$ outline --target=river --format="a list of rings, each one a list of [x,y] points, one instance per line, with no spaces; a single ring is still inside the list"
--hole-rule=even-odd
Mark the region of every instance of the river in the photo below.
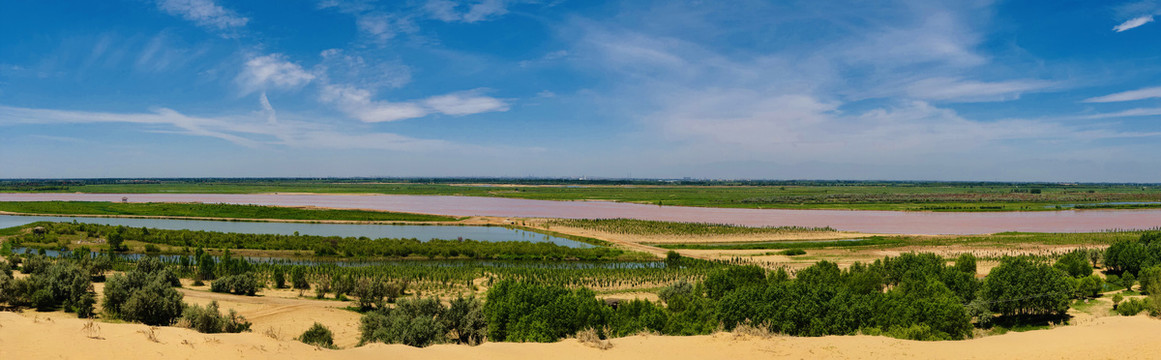
[[[0,201],[119,201],[126,196],[130,202],[193,202],[293,206],[313,206],[333,208],[381,210],[464,216],[582,218],[623,218],[670,221],[724,223],[752,226],[794,226],[817,227],[827,226],[844,231],[907,234],[975,234],[1011,231],[1038,232],[1091,232],[1114,229],[1147,229],[1161,226],[1161,209],[1119,210],[1073,210],[1026,212],[981,212],[973,213],[828,210],[742,209],[663,206],[597,201],[557,201],[480,197],[403,195],[259,194],[106,194],[8,193],[0,195]]]

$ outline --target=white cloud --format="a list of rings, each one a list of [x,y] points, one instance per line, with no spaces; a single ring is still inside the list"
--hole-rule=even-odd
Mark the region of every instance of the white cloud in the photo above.
[[[1140,100],[1154,98],[1161,98],[1161,87],[1151,87],[1117,93],[1096,97],[1083,100],[1087,103],[1099,103],[1120,102]]]
[[[428,0],[423,7],[430,17],[439,20],[447,22],[458,22],[473,23],[492,19],[508,13],[508,7],[514,1],[506,0],[477,0],[470,4],[462,5],[452,0]]]
[[[429,14],[432,17],[441,21],[450,22],[456,21],[460,19],[460,15],[456,13],[456,7],[458,6],[455,1],[447,0],[430,0],[425,3],[424,8]]]
[[[211,0],[159,0],[157,4],[158,8],[170,15],[179,16],[200,26],[220,31],[232,30],[243,27],[248,23],[249,19],[239,15],[233,11],[222,7],[216,4]]]
[[[1113,31],[1117,32],[1121,32],[1136,28],[1146,24],[1152,22],[1154,19],[1152,15],[1147,15],[1143,16],[1140,16],[1126,21],[1114,27]]]
[[[952,77],[933,77],[914,82],[906,86],[906,93],[909,97],[918,99],[959,102],[971,102],[1004,101],[1018,99],[1022,93],[1040,90],[1050,87],[1054,83],[1047,81],[1026,79],[991,82],[981,82]]]
[[[488,19],[490,17],[502,15],[508,13],[506,1],[502,0],[483,0],[478,3],[474,4],[470,7],[468,12],[463,15],[463,21],[470,23],[476,22]]]
[[[478,95],[478,91],[470,91],[430,97],[424,100],[422,103],[434,111],[449,115],[465,115],[489,112],[501,112],[506,111],[510,108],[504,101],[491,97]]]
[[[246,61],[244,68],[235,80],[239,86],[243,95],[262,90],[273,89],[290,89],[300,87],[312,81],[316,76],[306,71],[299,65],[288,61],[283,54],[270,54],[252,57]]]
[[[386,122],[423,117],[436,113],[457,116],[488,112],[507,111],[510,107],[502,100],[477,94],[479,90],[435,96],[419,101],[393,102],[372,100],[372,92],[347,85],[326,85],[319,96],[321,101],[334,104],[344,113],[363,122]]]

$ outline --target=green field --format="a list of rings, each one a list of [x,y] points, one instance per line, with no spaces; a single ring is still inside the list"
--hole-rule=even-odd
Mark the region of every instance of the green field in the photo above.
[[[873,247],[890,248],[904,246],[929,246],[933,247],[959,245],[1006,247],[1012,245],[1034,244],[1053,245],[1085,245],[1100,246],[1109,245],[1117,241],[1138,239],[1145,231],[1111,231],[1109,232],[1081,233],[1034,233],[1012,232],[978,235],[930,237],[906,236],[873,236],[865,239],[781,242],[709,243],[658,243],[649,245],[669,249],[713,250],[813,249],[857,247]]]
[[[247,205],[186,203],[129,203],[61,201],[49,202],[0,202],[0,211],[30,214],[157,216],[254,219],[307,220],[378,221],[412,221],[416,222],[455,221],[460,219],[446,216],[391,212],[348,210],[305,209],[282,207]]]
[[[547,222],[548,226],[559,226],[572,227],[618,234],[638,235],[685,236],[747,235],[758,235],[807,232],[834,232],[834,229],[827,227],[816,228],[812,227],[782,226],[778,227],[751,227],[727,224],[693,223],[624,219],[554,219]]]
[[[1156,184],[1067,184],[1043,183],[939,182],[825,181],[686,181],[682,182],[629,180],[624,181],[451,179],[339,179],[313,180],[291,179],[159,179],[155,180],[90,180],[0,181],[0,192],[163,193],[212,193],[227,194],[299,192],[304,193],[356,193],[422,195],[451,195],[550,200],[602,200],[660,205],[749,208],[938,211],[1047,211],[1067,209],[1075,205],[1096,208],[1123,208],[1161,207],[1161,187]],[[1105,204],[1119,202],[1143,202],[1147,204]]]

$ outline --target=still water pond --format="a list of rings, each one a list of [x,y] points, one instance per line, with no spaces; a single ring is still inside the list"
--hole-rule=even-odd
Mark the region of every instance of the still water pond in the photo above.
[[[187,230],[261,234],[302,235],[383,238],[413,238],[421,240],[440,239],[448,240],[465,239],[494,242],[507,241],[549,242],[559,245],[577,248],[592,247],[591,245],[572,240],[538,233],[501,227],[466,226],[405,225],[308,224],[304,223],[244,222],[188,220],[116,218],[68,217],[20,216],[0,215],[0,228],[18,226],[39,221],[88,223],[173,230]]]

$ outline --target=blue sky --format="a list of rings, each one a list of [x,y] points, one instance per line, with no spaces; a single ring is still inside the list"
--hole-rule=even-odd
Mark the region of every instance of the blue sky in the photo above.
[[[387,176],[541,176],[1161,182],[1161,48],[1155,45],[1161,33],[1161,2],[1027,1],[520,1],[516,0],[282,1],[178,0],[40,1],[15,0],[0,2],[0,178],[51,177]]]

